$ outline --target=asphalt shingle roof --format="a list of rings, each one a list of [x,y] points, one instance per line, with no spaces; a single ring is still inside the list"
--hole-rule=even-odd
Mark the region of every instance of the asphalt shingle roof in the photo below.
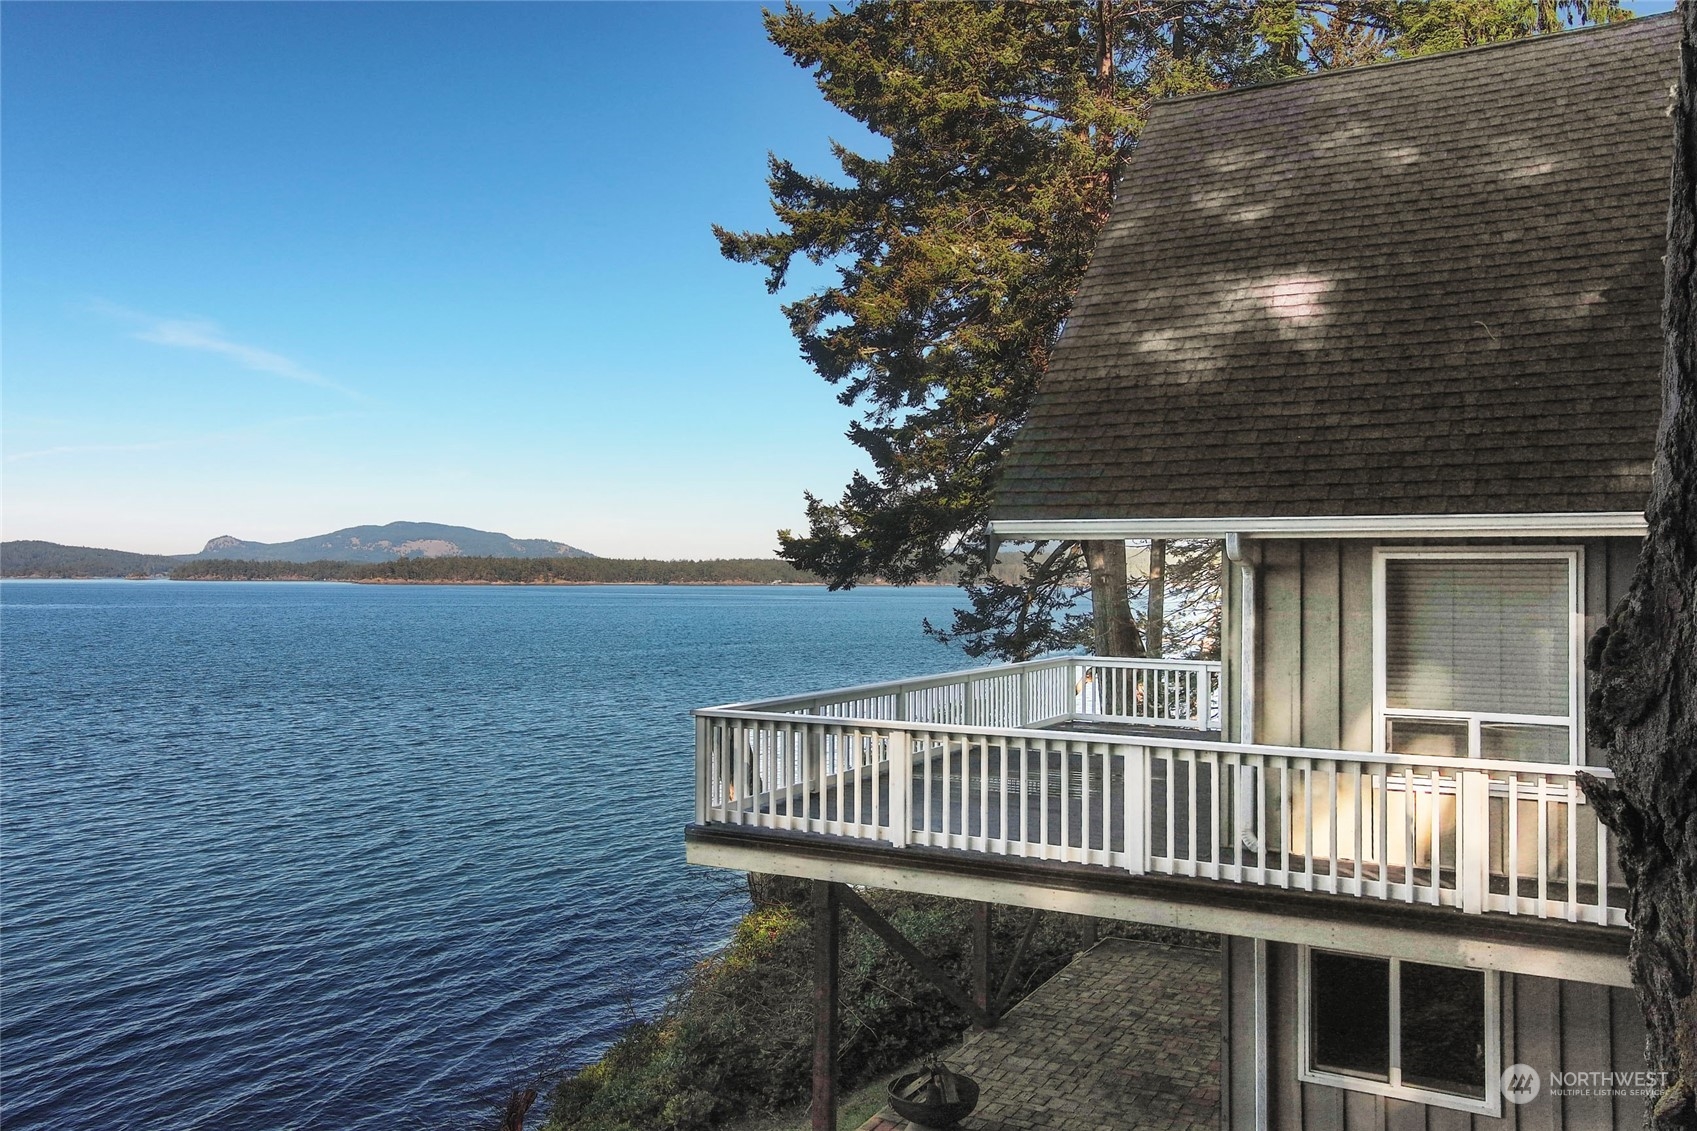
[[[1660,307],[1672,136],[1666,112],[1677,67],[1679,22],[1671,16],[1159,104],[1122,176],[1116,202],[1043,385],[1004,466],[994,516],[997,520],[1589,512],[1642,510],[1659,411]]]

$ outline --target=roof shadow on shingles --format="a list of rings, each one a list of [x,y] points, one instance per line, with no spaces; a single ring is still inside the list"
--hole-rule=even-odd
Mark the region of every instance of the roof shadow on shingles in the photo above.
[[[1664,113],[1677,62],[1678,20],[1660,18],[1160,104],[1121,178],[1118,205],[1101,238],[1051,368],[1002,472],[997,519],[1516,513],[1641,510],[1659,409],[1660,303],[1672,129]]]

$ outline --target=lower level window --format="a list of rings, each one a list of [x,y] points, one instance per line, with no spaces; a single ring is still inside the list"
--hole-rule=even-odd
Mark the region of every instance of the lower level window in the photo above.
[[[1497,1013],[1495,976],[1486,972],[1314,949],[1305,952],[1301,977],[1305,1027],[1303,1078],[1315,1082],[1494,1114],[1497,1108]]]

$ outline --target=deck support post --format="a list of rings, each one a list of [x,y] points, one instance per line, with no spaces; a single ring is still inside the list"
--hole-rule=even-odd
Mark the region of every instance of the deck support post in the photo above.
[[[991,945],[992,905],[987,902],[974,902],[972,914],[972,951],[973,1001],[983,1019],[981,1023],[984,1028],[992,1027],[995,1019],[991,982]]]
[[[829,881],[815,880],[812,885],[811,906],[814,959],[813,999],[815,1023],[812,1077],[811,1131],[835,1131],[837,1118],[836,1074],[837,1046],[839,947],[838,914],[840,886]]]

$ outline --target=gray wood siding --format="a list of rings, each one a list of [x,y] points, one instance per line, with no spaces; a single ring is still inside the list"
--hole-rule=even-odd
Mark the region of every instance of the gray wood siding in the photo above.
[[[1641,1071],[1645,1026],[1631,990],[1520,975],[1501,974],[1501,1063],[1526,1063],[1538,1072],[1542,1086],[1536,1100],[1520,1106],[1504,1101],[1502,1117],[1491,1117],[1305,1082],[1299,1080],[1297,947],[1268,944],[1268,1127],[1274,1131],[1299,1128],[1303,1131],[1595,1131],[1608,1128],[1635,1129],[1642,1125],[1643,1107],[1637,1097],[1553,1096],[1548,1085],[1549,1071]],[[1251,939],[1225,939],[1225,991],[1229,1030],[1223,1059],[1230,1104],[1225,1110],[1225,1127],[1253,1131],[1256,1088],[1253,1021],[1254,965]]]
[[[1257,740],[1273,744],[1361,750],[1371,749],[1372,669],[1371,543],[1355,540],[1289,540],[1264,542],[1259,579],[1259,644],[1260,691]]]
[[[1374,541],[1348,540],[1272,540],[1261,542],[1261,564],[1258,575],[1257,740],[1264,743],[1355,750],[1372,749],[1373,614],[1371,593]],[[1587,638],[1606,620],[1608,610],[1624,596],[1637,560],[1640,539],[1595,539],[1584,542],[1584,619]],[[1241,589],[1235,565],[1227,570],[1225,629],[1221,651],[1227,667],[1228,734],[1234,737],[1240,690]],[[1543,541],[1523,545],[1574,545],[1573,541]],[[1459,545],[1455,542],[1399,543],[1395,545]],[[1590,754],[1593,764],[1605,764],[1601,750]]]

